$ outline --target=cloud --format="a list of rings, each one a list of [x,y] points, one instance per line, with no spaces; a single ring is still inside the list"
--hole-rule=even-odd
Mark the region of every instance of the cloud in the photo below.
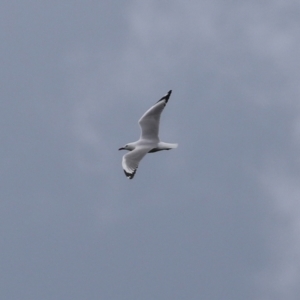
[[[270,258],[270,262],[269,267],[265,270],[260,278],[264,299],[286,299],[295,300],[299,298],[300,266],[300,189],[299,184],[300,176],[293,173],[286,163],[278,157],[274,157],[272,162],[269,163],[261,177],[261,182],[264,189],[269,200],[269,208],[271,212],[268,222],[269,231],[269,235],[267,244],[269,248]]]
[[[180,118],[184,113],[190,117],[183,122],[173,121],[171,128],[187,143],[183,155],[177,159],[182,162],[175,166],[169,163],[173,173],[188,169],[190,173],[183,177],[193,179],[185,185],[191,193],[199,194],[198,183],[200,175],[207,178],[208,168],[212,175],[208,179],[213,190],[208,197],[223,198],[223,189],[215,190],[215,186],[223,184],[226,192],[226,182],[216,178],[217,170],[221,179],[225,172],[213,164],[228,161],[224,166],[229,172],[234,170],[232,164],[243,161],[246,165],[264,163],[259,179],[265,193],[269,207],[266,217],[270,214],[266,227],[268,239],[266,251],[271,255],[268,265],[260,274],[261,299],[296,299],[299,294],[300,243],[299,230],[300,209],[298,203],[300,198],[299,177],[296,172],[298,168],[296,151],[300,129],[297,121],[299,90],[299,41],[296,37],[299,23],[295,1],[279,1],[234,1],[227,3],[220,1],[191,1],[188,5],[180,1],[167,2],[161,1],[133,1],[125,11],[128,28],[118,51],[111,53],[100,46],[91,50],[86,48],[70,49],[66,55],[66,64],[69,68],[68,89],[75,100],[71,112],[71,130],[78,144],[77,153],[78,161],[89,171],[95,170],[103,175],[113,188],[116,184],[116,170],[121,173],[120,160],[111,151],[115,145],[134,139],[138,132],[136,120],[148,105],[148,100],[153,99],[170,88],[175,88],[174,97],[185,100],[177,102],[176,115]],[[124,196],[121,192],[112,190],[101,197],[108,200],[102,202],[98,209],[100,224],[115,224],[127,216],[126,205],[119,208]],[[205,157],[209,162],[200,166],[205,173],[199,175],[198,163],[188,158],[198,155],[204,134],[210,136],[208,140],[214,147],[215,155]],[[194,123],[206,128],[197,132],[199,140],[188,143],[192,137],[185,133],[194,129]],[[293,144],[284,145],[290,137],[294,137]],[[294,119],[289,121],[285,118],[292,115]],[[226,141],[225,132],[232,141]],[[284,158],[293,153],[293,159]],[[116,169],[110,168],[116,162]],[[234,180],[239,181],[240,173]],[[210,155],[211,149],[206,148]],[[135,210],[130,206],[129,211]]]

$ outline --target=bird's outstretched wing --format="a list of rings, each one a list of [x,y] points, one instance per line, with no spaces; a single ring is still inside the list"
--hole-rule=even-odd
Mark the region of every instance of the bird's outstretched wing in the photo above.
[[[146,154],[150,151],[152,147],[140,146],[124,155],[122,161],[122,166],[125,174],[127,178],[132,179],[134,176],[138,167],[139,163]]]
[[[172,92],[172,90],[170,90],[167,94],[160,99],[156,104],[146,111],[139,121],[139,124],[141,128],[141,139],[145,139],[155,141],[159,141],[159,136],[158,138],[159,130],[160,116],[166,104],[167,103]]]

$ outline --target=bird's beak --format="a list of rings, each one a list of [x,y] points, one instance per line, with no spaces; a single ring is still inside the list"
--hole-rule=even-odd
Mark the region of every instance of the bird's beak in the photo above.
[[[124,149],[126,148],[122,147],[117,150],[126,150]]]

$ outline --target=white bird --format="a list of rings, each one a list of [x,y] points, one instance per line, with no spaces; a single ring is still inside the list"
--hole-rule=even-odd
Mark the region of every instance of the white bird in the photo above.
[[[160,116],[170,97],[172,90],[170,90],[167,94],[157,101],[157,103],[145,112],[143,116],[140,118],[139,123],[141,130],[141,135],[138,141],[126,144],[124,147],[119,148],[119,150],[129,150],[130,152],[124,155],[122,161],[122,166],[125,174],[127,178],[132,179],[134,176],[138,167],[139,163],[142,159],[147,153],[151,153],[163,150],[168,150],[172,149],[177,148],[178,144],[176,144],[161,142],[158,135],[159,133],[159,128]]]

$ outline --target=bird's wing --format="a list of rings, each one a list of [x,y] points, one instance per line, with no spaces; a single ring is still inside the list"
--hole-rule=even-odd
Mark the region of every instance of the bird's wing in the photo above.
[[[172,90],[170,90],[166,95],[159,100],[156,104],[146,111],[139,121],[139,124],[141,128],[141,139],[153,140],[154,141],[159,141],[159,137],[158,136],[159,132],[159,128],[160,116],[166,104],[167,103],[172,92]]]
[[[138,146],[138,147],[124,155],[122,159],[122,165],[125,175],[131,180],[134,176],[138,167],[139,163],[146,154],[150,151],[152,147],[146,146]]]

